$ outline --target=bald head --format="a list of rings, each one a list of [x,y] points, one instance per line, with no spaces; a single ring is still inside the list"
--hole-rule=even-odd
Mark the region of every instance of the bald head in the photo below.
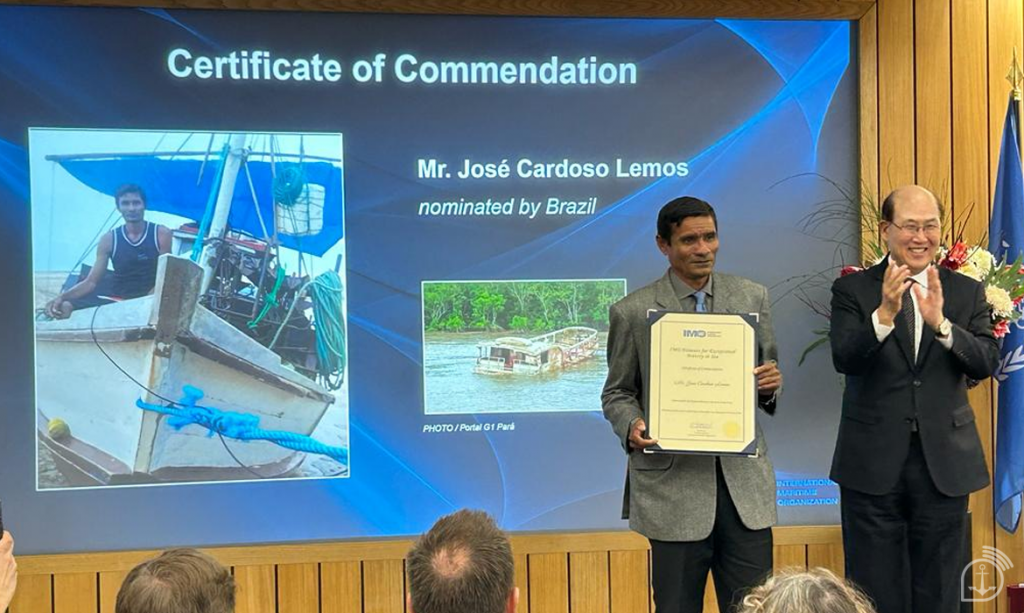
[[[936,196],[929,190],[923,187],[916,185],[905,185],[897,188],[888,195],[883,202],[882,207],[882,219],[889,222],[893,222],[895,218],[896,208],[902,203],[929,203],[936,207],[937,217],[941,218],[943,213],[941,204]]]
[[[446,579],[455,579],[465,574],[469,566],[470,558],[468,547],[460,544],[453,544],[435,552],[430,562],[433,569],[439,577]]]

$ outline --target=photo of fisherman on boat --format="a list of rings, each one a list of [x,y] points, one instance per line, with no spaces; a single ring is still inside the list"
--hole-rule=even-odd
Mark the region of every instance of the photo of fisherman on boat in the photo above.
[[[81,130],[34,128],[29,133],[32,209],[35,330],[37,489],[339,477],[349,476],[349,435],[342,134]]]
[[[600,394],[607,371],[605,353],[608,325],[608,307],[626,294],[625,280],[545,280],[537,281],[475,281],[453,282],[429,281],[422,284],[424,335],[423,349],[425,413],[430,415],[529,412],[600,411]]]

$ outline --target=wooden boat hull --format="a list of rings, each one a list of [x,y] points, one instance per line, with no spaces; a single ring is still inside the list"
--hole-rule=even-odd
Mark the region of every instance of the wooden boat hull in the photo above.
[[[278,356],[196,303],[198,266],[180,257],[162,256],[155,295],[76,312],[66,321],[38,322],[36,332],[37,401],[40,443],[49,449],[62,472],[72,484],[110,485],[147,482],[214,481],[279,477],[296,469],[306,455],[266,441],[240,441],[214,434],[195,423],[177,429],[168,424],[168,416],[136,407],[136,400],[164,406],[167,399],[181,402],[186,384],[204,392],[199,405],[258,417],[260,428],[311,435],[334,398],[327,390],[283,365]],[[65,422],[70,432],[47,427],[55,418]]]
[[[578,326],[574,326],[529,339],[514,337],[506,337],[498,339],[493,343],[479,343],[480,356],[476,359],[473,373],[490,376],[537,375],[561,370],[575,365],[592,357],[598,347],[597,330]]]

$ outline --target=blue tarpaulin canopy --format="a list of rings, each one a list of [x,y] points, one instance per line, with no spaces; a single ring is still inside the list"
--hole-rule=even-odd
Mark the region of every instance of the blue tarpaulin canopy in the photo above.
[[[217,161],[208,162],[199,181],[202,161],[197,159],[166,159],[153,156],[134,156],[108,159],[63,159],[59,164],[83,184],[112,196],[121,185],[132,183],[140,185],[147,195],[147,209],[173,214],[200,221],[204,214],[217,173]],[[307,182],[323,186],[325,193],[322,228],[319,233],[304,236],[278,235],[282,246],[320,256],[343,238],[343,201],[341,169],[334,164],[318,161],[303,161],[302,168]],[[231,228],[262,238],[263,233],[244,167],[237,176],[228,223]],[[260,211],[269,232],[273,233],[274,205],[271,165],[269,161],[246,161]],[[278,172],[282,169],[279,161]]]

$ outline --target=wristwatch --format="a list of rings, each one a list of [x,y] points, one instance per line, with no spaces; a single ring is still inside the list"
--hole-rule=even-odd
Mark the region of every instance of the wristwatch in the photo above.
[[[939,325],[936,331],[936,336],[943,339],[948,337],[952,331],[952,325],[948,318],[944,318],[942,322]]]

